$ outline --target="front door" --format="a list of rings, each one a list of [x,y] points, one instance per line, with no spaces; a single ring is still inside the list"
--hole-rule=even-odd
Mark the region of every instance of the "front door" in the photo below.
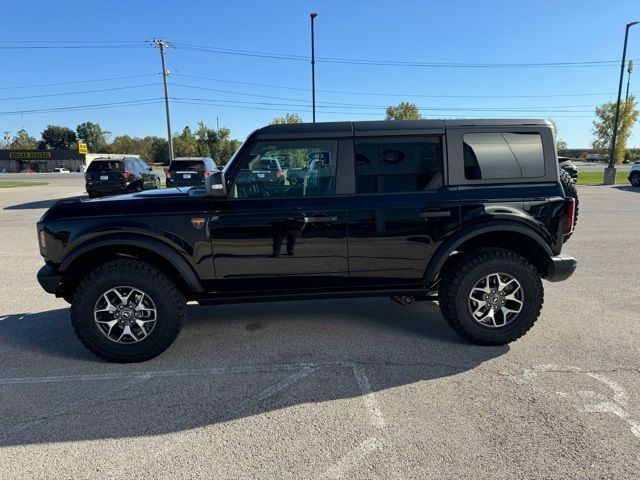
[[[296,140],[292,141],[257,141],[246,158],[237,158],[243,165],[231,181],[228,198],[214,202],[211,218],[209,222],[214,253],[214,263],[217,279],[221,279],[220,288],[239,291],[312,289],[339,285],[346,280],[348,273],[347,246],[347,195],[335,195],[337,148],[337,140]],[[286,178],[286,170],[290,168],[304,168],[310,157],[319,157],[324,159],[321,167],[293,186]],[[274,172],[264,172],[264,165],[273,165]]]

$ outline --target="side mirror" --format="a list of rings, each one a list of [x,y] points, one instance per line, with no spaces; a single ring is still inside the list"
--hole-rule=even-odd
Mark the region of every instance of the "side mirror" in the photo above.
[[[205,183],[207,194],[211,196],[218,197],[227,197],[226,183],[224,177],[224,173],[220,171],[217,172],[213,172],[205,178]]]

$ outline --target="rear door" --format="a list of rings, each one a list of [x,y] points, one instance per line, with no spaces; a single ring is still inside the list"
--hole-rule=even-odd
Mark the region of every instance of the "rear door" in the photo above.
[[[443,164],[443,136],[438,134],[428,135],[382,136],[359,136],[356,130],[355,147],[355,173],[356,193],[349,198],[348,209],[349,239],[349,268],[352,282],[364,284],[406,284],[421,282],[429,261],[443,239],[459,227],[459,205],[457,189],[446,185]]]
[[[217,278],[226,280],[221,287],[236,290],[283,290],[310,289],[341,285],[348,276],[346,195],[336,191],[336,163],[338,156],[338,141],[334,139],[297,139],[295,140],[257,141],[244,157],[236,159],[241,165],[230,185],[229,199],[213,201],[210,228],[214,251],[214,261]],[[276,155],[291,158],[294,163],[304,165],[309,155],[324,151],[327,159],[321,170],[319,180],[316,185],[280,183],[271,181],[270,177],[257,175],[264,162],[262,157],[272,158]]]

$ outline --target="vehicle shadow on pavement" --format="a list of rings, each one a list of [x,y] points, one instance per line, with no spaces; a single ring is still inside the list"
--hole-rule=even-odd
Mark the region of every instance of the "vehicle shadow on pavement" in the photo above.
[[[36,201],[13,205],[7,206],[2,210],[17,210],[40,209],[47,209],[57,202],[61,200],[68,200],[78,198],[89,198],[85,195],[83,196],[77,196],[65,197],[53,199],[49,199]]]
[[[634,187],[630,185],[617,185],[613,187],[619,190],[634,192],[640,193],[640,188],[638,187]]]
[[[354,399],[341,408],[353,408],[366,418],[370,395],[398,387],[464,373],[507,352],[509,347],[480,347],[464,342],[445,324],[436,305],[424,302],[402,307],[389,299],[349,299],[337,300],[188,307],[188,318],[182,333],[174,345],[162,355],[145,363],[121,365],[102,362],[84,350],[73,334],[66,308],[28,315],[10,315],[0,322],[0,359],[5,367],[0,379],[0,446],[160,435],[194,429],[305,405]]]

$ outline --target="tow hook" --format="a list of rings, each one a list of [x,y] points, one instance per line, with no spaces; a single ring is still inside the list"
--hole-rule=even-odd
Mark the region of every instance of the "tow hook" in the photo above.
[[[401,305],[408,305],[412,304],[415,300],[413,296],[391,296],[390,298]]]

